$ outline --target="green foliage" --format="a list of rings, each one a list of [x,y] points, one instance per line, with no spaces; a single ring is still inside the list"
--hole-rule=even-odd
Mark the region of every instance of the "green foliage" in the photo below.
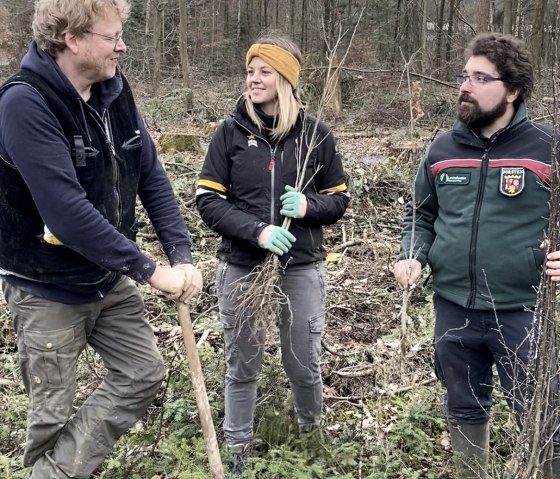
[[[433,415],[434,411],[428,408],[426,404],[416,403],[412,403],[406,407],[396,423],[392,428],[391,441],[405,454],[413,460],[427,459],[432,456],[434,451],[433,438],[433,434],[440,432],[446,428],[445,420],[441,416]]]

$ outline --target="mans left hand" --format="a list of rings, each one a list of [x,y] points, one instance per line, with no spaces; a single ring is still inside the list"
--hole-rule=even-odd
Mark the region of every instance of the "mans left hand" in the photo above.
[[[305,216],[307,209],[307,200],[304,194],[298,192],[291,186],[287,185],[285,188],[286,192],[279,198],[282,202],[282,208],[280,212],[283,216],[294,218],[302,218]]]
[[[180,269],[186,272],[185,281],[183,287],[183,292],[179,298],[180,301],[186,303],[193,297],[201,292],[203,285],[203,281],[201,272],[192,264],[179,264],[174,266],[174,268]]]

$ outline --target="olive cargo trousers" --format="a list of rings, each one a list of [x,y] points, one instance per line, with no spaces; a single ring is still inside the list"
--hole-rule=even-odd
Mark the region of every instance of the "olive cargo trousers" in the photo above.
[[[144,304],[140,292],[130,279],[123,277],[111,292],[96,302],[80,305],[63,304],[38,297],[3,282],[4,295],[12,315],[16,332],[21,372],[29,400],[27,424],[27,441],[24,457],[24,465],[33,467],[31,479],[86,479],[105,458],[118,438],[141,418],[154,398],[165,375],[165,368],[152,331],[144,316]],[[88,343],[101,357],[108,372],[102,382],[73,415],[73,404],[75,396],[78,358]]]

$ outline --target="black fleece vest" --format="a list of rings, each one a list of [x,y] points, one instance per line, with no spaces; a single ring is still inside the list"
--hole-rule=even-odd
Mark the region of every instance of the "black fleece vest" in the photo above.
[[[99,115],[86,105],[80,105],[79,100],[58,95],[41,77],[31,71],[22,69],[0,86],[0,95],[10,86],[23,83],[29,85],[41,95],[59,122],[72,151],[72,159],[79,182],[86,192],[88,200],[115,228],[130,239],[134,240],[136,231],[135,206],[141,167],[141,157],[142,145],[133,98],[128,84],[123,76],[123,91],[106,112],[112,142],[108,137],[105,126]],[[21,276],[41,282],[63,284],[94,284],[102,282],[110,273],[64,245],[52,245],[43,241],[44,224],[24,180],[9,159],[0,157],[0,267]]]

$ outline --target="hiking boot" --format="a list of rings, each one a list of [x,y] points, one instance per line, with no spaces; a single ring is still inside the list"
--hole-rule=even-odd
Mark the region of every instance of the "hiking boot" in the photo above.
[[[227,448],[231,455],[233,460],[233,463],[231,467],[231,471],[234,476],[237,476],[242,478],[246,477],[244,473],[249,467],[248,460],[250,443],[240,443],[236,444],[228,445]]]

